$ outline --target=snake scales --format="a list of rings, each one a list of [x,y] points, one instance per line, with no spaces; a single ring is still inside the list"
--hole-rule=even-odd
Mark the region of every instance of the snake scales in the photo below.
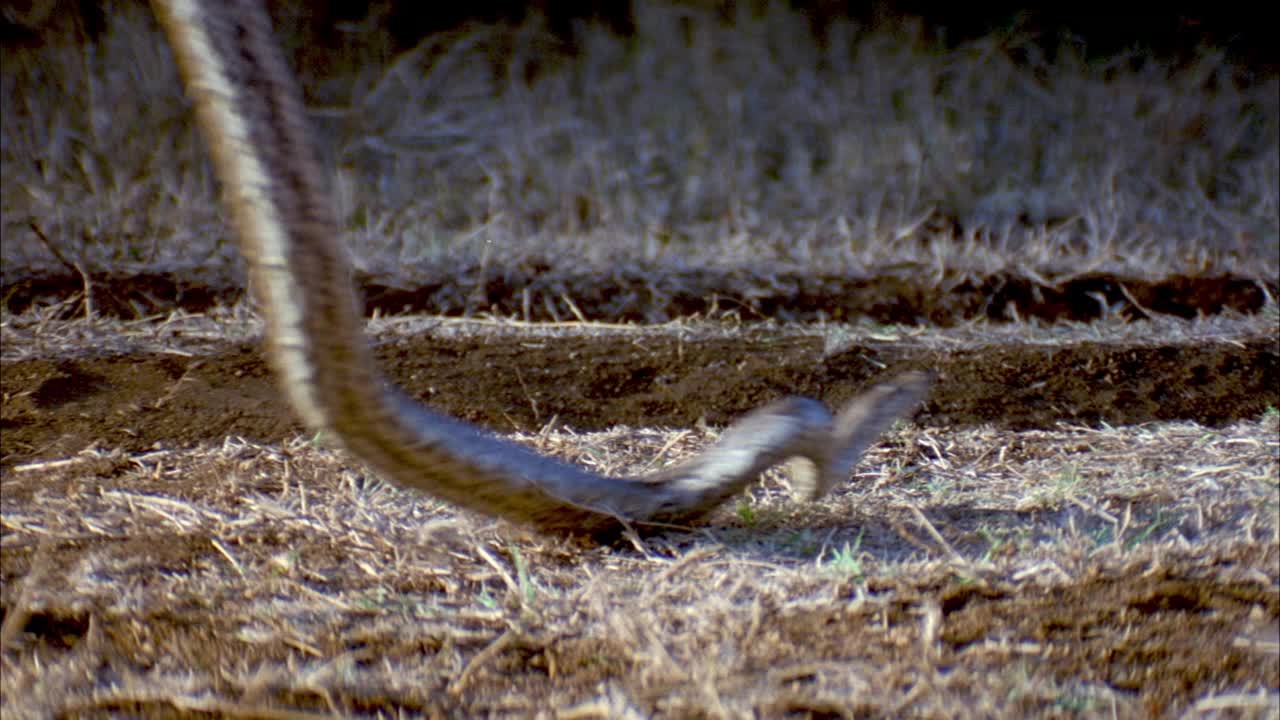
[[[809,460],[802,481],[814,498],[848,477],[860,454],[894,421],[921,401],[929,383],[925,373],[905,373],[853,400],[834,416],[817,400],[789,396],[739,418],[704,454],[640,479],[608,477],[547,457],[424,407],[387,382],[377,368],[367,341],[338,224],[307,129],[300,91],[273,37],[269,18],[258,0],[155,0],[156,11],[171,43],[223,190],[264,315],[269,358],[293,407],[309,427],[333,434],[349,452],[385,477],[470,509],[556,532],[589,533],[626,524],[686,524],[701,517],[743,489],[766,468],[794,456]]]

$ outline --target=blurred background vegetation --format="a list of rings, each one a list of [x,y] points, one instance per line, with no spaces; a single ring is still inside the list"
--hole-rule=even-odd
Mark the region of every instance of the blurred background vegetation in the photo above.
[[[981,271],[1011,267],[1052,275],[1099,269],[1143,276],[1224,271],[1275,279],[1280,252],[1280,99],[1275,46],[1262,41],[1264,21],[1227,5],[1213,16],[1169,5],[1152,14],[1107,15],[1101,3],[1055,14],[996,4],[978,6],[919,3],[475,3],[424,10],[427,3],[270,2],[280,37],[299,72],[341,216],[361,269],[397,274],[459,262],[547,263],[580,266],[700,264],[860,273],[910,261]],[[162,38],[145,3],[48,1],[3,3],[2,235],[5,277],[56,263],[32,226],[87,267],[198,267],[211,271],[238,268],[206,163]]]

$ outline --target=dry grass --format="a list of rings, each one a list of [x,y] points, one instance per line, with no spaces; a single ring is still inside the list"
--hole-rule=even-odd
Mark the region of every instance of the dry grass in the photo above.
[[[932,350],[956,350],[1008,345],[1063,346],[1089,341],[1115,344],[1232,342],[1273,334],[1278,323],[1277,306],[1272,300],[1258,314],[1246,315],[1230,312],[1188,320],[1159,315],[1135,323],[1113,315],[1092,323],[993,323],[980,320],[945,329],[923,326],[881,325],[873,322],[792,324],[771,322],[743,324],[699,319],[688,319],[652,325],[620,324],[591,322],[531,323],[509,318],[454,318],[423,316],[374,317],[367,323],[366,332],[375,346],[413,337],[474,337],[500,340],[512,338],[589,337],[602,334],[642,337],[658,335],[682,337],[692,341],[740,335],[746,326],[780,336],[821,337],[830,356],[859,341],[897,341]],[[228,346],[261,343],[262,323],[249,303],[238,303],[233,306],[215,308],[206,313],[173,312],[165,316],[130,320],[100,317],[65,320],[62,304],[37,307],[21,314],[0,313],[0,361],[15,362],[37,358],[88,357],[131,354],[197,356],[227,351]]]
[[[1271,279],[1277,273],[1280,107],[1277,77],[1249,77],[1209,49],[1196,62],[1176,67],[1132,56],[1087,65],[1065,50],[1048,63],[1024,37],[997,35],[945,53],[927,47],[914,26],[832,26],[824,49],[810,41],[803,17],[779,6],[726,23],[694,7],[640,4],[637,37],[627,42],[588,26],[577,59],[545,62],[546,34],[537,20],[519,28],[477,27],[464,34],[436,36],[404,55],[307,81],[351,244],[362,267],[411,279],[417,268],[538,261],[584,269],[680,263],[865,272],[908,259],[957,271],[1029,270],[1046,276],[1097,268],[1143,276],[1222,270]],[[64,254],[89,270],[199,266],[216,273],[234,265],[221,214],[161,39],[149,18],[131,9],[116,15],[98,48],[51,43],[39,49],[5,51],[0,161],[6,188],[0,209],[6,274],[55,263],[28,225],[36,221]]]
[[[1065,712],[1142,718],[1150,711],[1152,690],[1129,691],[1118,675],[1103,683],[1095,670],[1065,671],[1061,658],[1080,652],[1091,640],[1027,636],[1010,621],[963,642],[965,611],[946,598],[964,592],[1071,598],[1099,577],[1158,578],[1172,569],[1205,582],[1259,584],[1274,596],[1280,577],[1279,415],[1214,430],[1183,423],[1100,430],[1067,427],[1023,433],[902,428],[869,455],[852,485],[816,505],[793,504],[784,476],[775,472],[719,527],[646,539],[615,549],[575,547],[455,513],[442,503],[374,481],[339,455],[304,441],[273,448],[229,439],[221,446],[134,456],[84,455],[67,464],[20,467],[4,477],[3,548],[7,560],[30,568],[21,582],[4,586],[3,681],[6,715],[206,712],[226,716],[283,717],[389,714],[597,717],[779,716],[789,711],[849,716],[1011,717]],[[710,440],[706,432],[616,431],[589,435],[554,433],[518,438],[536,447],[608,472],[635,471],[682,456]],[[1255,685],[1178,698],[1168,711],[1223,710],[1261,718],[1280,704],[1275,686]],[[1217,651],[1275,664],[1277,617],[1263,613],[1224,629]],[[858,633],[858,651],[820,629],[825,625]]]

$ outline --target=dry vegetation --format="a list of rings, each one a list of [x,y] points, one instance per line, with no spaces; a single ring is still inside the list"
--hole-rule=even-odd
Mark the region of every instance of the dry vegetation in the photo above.
[[[254,717],[369,714],[619,717],[916,715],[966,717],[1076,714],[1139,718],[1166,711],[1263,715],[1276,707],[1274,676],[1280,627],[1276,413],[1213,431],[1190,423],[1123,429],[1068,428],[1012,434],[990,430],[902,429],[874,452],[850,487],[815,505],[791,504],[783,476],[772,473],[752,497],[706,530],[633,540],[619,548],[586,548],[457,515],[441,503],[370,480],[339,454],[299,441],[275,448],[229,439],[217,446],[133,455],[95,453],[18,468],[6,479],[4,553],[29,561],[30,573],[6,594],[4,673],[7,703],[18,714],[197,711]],[[707,441],[705,432],[617,431],[585,435],[557,433],[521,438],[535,447],[609,471],[640,470],[656,458],[679,457]]]
[[[546,33],[535,20],[511,33],[485,27],[434,37],[394,59],[379,57],[377,30],[327,60],[323,77],[303,71],[357,261],[372,271],[406,275],[463,261],[596,268],[720,265],[865,273],[905,260],[972,273],[1014,268],[1051,276],[1097,268],[1137,276],[1230,271],[1270,280],[1278,270],[1280,87],[1276,77],[1251,77],[1208,49],[1196,62],[1176,66],[1136,55],[1088,65],[1064,47],[1050,63],[1025,36],[1000,34],[946,53],[930,48],[913,26],[832,26],[823,50],[813,44],[802,16],[777,7],[727,23],[690,8],[639,4],[637,37],[624,41],[590,26],[581,33],[579,58],[548,62]],[[224,273],[234,253],[161,36],[147,14],[125,9],[96,48],[57,44],[6,53],[3,75],[5,122],[0,126],[5,276],[57,263],[28,226],[36,221],[66,256],[90,270],[189,267]]]
[[[178,445],[156,430],[157,403],[124,401],[88,423],[100,433],[79,446],[17,447],[19,422],[50,422],[65,437],[97,386],[45,407],[14,379],[37,361],[83,365],[108,355],[181,369],[168,386],[120,385],[108,391],[172,401],[259,332],[245,305],[129,322],[93,317],[68,323],[57,305],[1,317],[5,437],[0,459],[0,692],[7,717],[1119,717],[1275,717],[1280,715],[1280,416],[1272,389],[1265,412],[1212,425],[1180,420],[1119,426],[1054,422],[1014,433],[989,414],[966,417],[938,401],[871,451],[851,483],[820,503],[795,504],[780,470],[708,525],[599,546],[531,534],[381,483],[324,443],[276,424],[277,443],[224,434]],[[586,28],[579,58],[546,62],[544,28],[471,28],[387,58],[375,36],[302,70],[358,264],[406,283],[456,267],[545,267],[586,272],[713,266],[755,273],[914,273],[937,278],[1008,270],[1055,279],[1097,269],[1140,278],[1232,272],[1275,288],[1280,259],[1280,82],[1232,68],[1211,50],[1178,67],[1140,56],[1087,64],[1065,49],[1050,60],[1019,34],[998,35],[945,53],[928,47],[915,26],[831,27],[825,49],[810,43],[802,17],[777,8],[727,24],[689,8],[642,4],[632,41]],[[148,16],[126,7],[94,49],[68,42],[4,51],[0,231],[4,282],[68,264],[83,272],[171,270],[236,277],[237,260],[163,42]],[[755,328],[782,338],[819,335],[831,373],[857,385],[872,343],[905,345],[908,365],[953,352],[975,357],[1028,347],[1059,354],[1092,342],[1120,364],[1153,346],[1195,366],[1198,347],[1267,342],[1254,377],[1275,378],[1277,306],[1272,297],[1258,315],[1050,325],[969,323],[945,330],[833,324]],[[743,336],[743,325],[702,321],[644,328],[389,318],[373,321],[376,340],[394,357],[403,336],[437,342],[471,333],[499,347],[578,346],[606,333],[640,347],[659,334],[692,344]],[[689,455],[716,435],[704,424],[585,433],[549,418],[517,440],[605,472],[635,472]],[[234,420],[247,405],[205,388],[212,402],[179,421],[195,428]],[[519,381],[530,405],[562,391],[531,368]],[[1167,382],[1138,366],[1105,392]],[[1195,377],[1162,386],[1183,400],[1205,390]],[[230,365],[251,382],[262,366]],[[1062,362],[1061,374],[1100,372]]]

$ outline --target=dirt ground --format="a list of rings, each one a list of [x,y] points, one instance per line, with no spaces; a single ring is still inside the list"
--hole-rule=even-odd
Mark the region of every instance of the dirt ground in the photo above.
[[[864,462],[853,487],[817,504],[791,502],[784,473],[770,473],[751,497],[700,527],[603,547],[529,533],[378,483],[335,451],[301,437],[247,329],[173,314],[164,321],[114,325],[69,331],[65,321],[9,316],[3,370],[2,601],[6,715],[224,717],[425,716],[563,717],[1168,716],[1274,717],[1280,698],[1280,484],[1277,479],[1280,343],[1267,318],[1243,320],[1248,330],[1220,333],[1206,320],[1094,329],[860,327],[686,323],[651,327],[436,320],[374,322],[380,358],[393,379],[427,403],[552,453],[614,472],[638,471],[692,452],[733,416],[783,393],[809,394],[837,404],[883,373],[929,367],[939,378],[927,404]]]
[[[358,279],[368,314],[472,315],[481,312],[542,322],[570,320],[655,323],[697,316],[796,322],[837,321],[861,318],[885,324],[929,324],[946,327],[976,319],[1090,322],[1114,314],[1136,320],[1163,314],[1187,319],[1229,311],[1253,313],[1280,292],[1273,279],[1229,274],[1168,276],[1154,279],[1101,272],[1073,273],[1055,280],[1013,272],[979,274],[908,265],[863,278],[812,273],[633,266],[605,272],[573,272],[551,259],[527,258],[515,266],[498,269],[466,264],[412,271],[420,278],[366,276]],[[94,273],[88,278],[95,315],[133,319],[169,312],[174,306],[197,313],[242,299],[245,283],[231,271],[170,272]],[[61,301],[67,318],[82,312],[86,278],[74,272],[33,272],[5,270],[3,308],[16,314],[38,305]]]
[[[814,502],[796,499],[788,468],[775,468],[700,524],[599,540],[542,535],[388,484],[294,419],[260,354],[260,332],[220,195],[259,188],[219,188],[163,36],[144,3],[116,2],[93,42],[58,11],[40,41],[4,44],[0,109],[0,718],[1057,718],[1280,718],[1280,330],[1277,213],[1280,104],[1275,75],[1232,66],[1228,49],[1206,45],[1177,63],[1131,46],[1114,58],[1088,59],[1083,39],[1044,49],[1022,20],[967,44],[916,17],[825,25],[785,3],[634,3],[634,37],[578,22],[572,54],[535,17],[517,27],[476,22],[397,52],[383,9],[315,37],[317,4],[274,1],[277,31],[300,74],[342,240],[351,250],[373,341],[388,378],[425,403],[542,452],[611,476],[640,477],[699,452],[736,416],[784,394],[806,394],[836,406],[887,374],[925,368],[937,378],[921,408],[874,443],[848,480]],[[38,23],[55,3],[3,13]]]
[[[394,382],[439,409],[500,432],[537,431],[550,424],[586,431],[615,427],[686,427],[703,421],[718,426],[781,394],[803,394],[841,404],[877,374],[914,368],[938,373],[939,381],[919,421],[948,427],[991,423],[1011,429],[1046,427],[1057,421],[1127,425],[1164,420],[1191,420],[1214,427],[1280,406],[1280,340],[1271,332],[1187,338],[1176,323],[1140,339],[1071,337],[1038,342],[927,342],[910,328],[890,327],[855,340],[801,326],[696,324],[657,328],[539,325],[551,331],[532,338],[520,323],[474,324],[468,333],[441,319],[416,332],[392,332],[382,340],[379,359]],[[215,441],[230,434],[275,443],[301,431],[289,410],[278,401],[270,373],[254,341],[232,343],[217,331],[194,353],[122,346],[108,338],[4,363],[3,466],[64,455],[94,444],[136,452],[155,446]],[[152,285],[95,284],[96,310],[110,317],[138,304],[124,299],[148,297],[147,315],[205,311],[218,290],[189,279],[168,281],[169,294],[147,292]],[[1254,282],[1184,279],[1145,284],[1140,293],[1154,297],[1154,287],[1183,288],[1179,303],[1163,302],[1162,307],[1203,308],[1191,313],[1209,316],[1263,302],[1266,289]],[[5,290],[10,303],[34,286],[57,289],[58,316],[83,311],[83,296],[53,280],[26,279]],[[974,322],[973,308],[991,306],[996,297],[943,299],[921,287],[916,295],[930,295],[936,312]],[[864,305],[888,308],[909,296],[898,284],[865,292]],[[618,307],[588,304],[582,292],[575,304],[583,314],[620,322],[630,315]],[[1023,313],[1069,321],[1070,315],[1052,316],[1064,301],[1041,294],[1038,304],[1022,303]],[[168,320],[171,343],[185,340],[182,321]],[[976,284],[993,288],[1010,284],[991,277]],[[428,286],[404,295],[436,297]],[[1104,307],[1081,290],[1077,300]],[[24,330],[37,342],[40,328]],[[444,313],[447,303],[429,308]]]
[[[1211,426],[1260,415],[1266,408],[1280,406],[1280,355],[1274,335],[1203,343],[1157,339],[1140,344],[1106,342],[992,347],[932,348],[907,339],[863,341],[830,351],[824,338],[787,331],[747,330],[724,337],[700,337],[693,329],[666,333],[617,330],[528,338],[479,334],[468,337],[401,336],[381,346],[382,365],[399,385],[435,407],[500,432],[536,431],[549,424],[587,431],[616,427],[688,427],[703,421],[718,425],[782,394],[808,394],[838,405],[879,374],[911,368],[928,369],[940,375],[935,389],[919,421],[947,427],[991,423],[1012,429],[1047,427],[1058,421],[1128,425],[1164,420],[1191,420]],[[273,378],[255,345],[218,346],[211,354],[196,357],[142,353],[83,358],[61,357],[17,361],[4,365],[3,466],[64,456],[95,444],[132,452],[215,441],[232,434],[263,442],[280,442],[303,429],[277,397]]]

